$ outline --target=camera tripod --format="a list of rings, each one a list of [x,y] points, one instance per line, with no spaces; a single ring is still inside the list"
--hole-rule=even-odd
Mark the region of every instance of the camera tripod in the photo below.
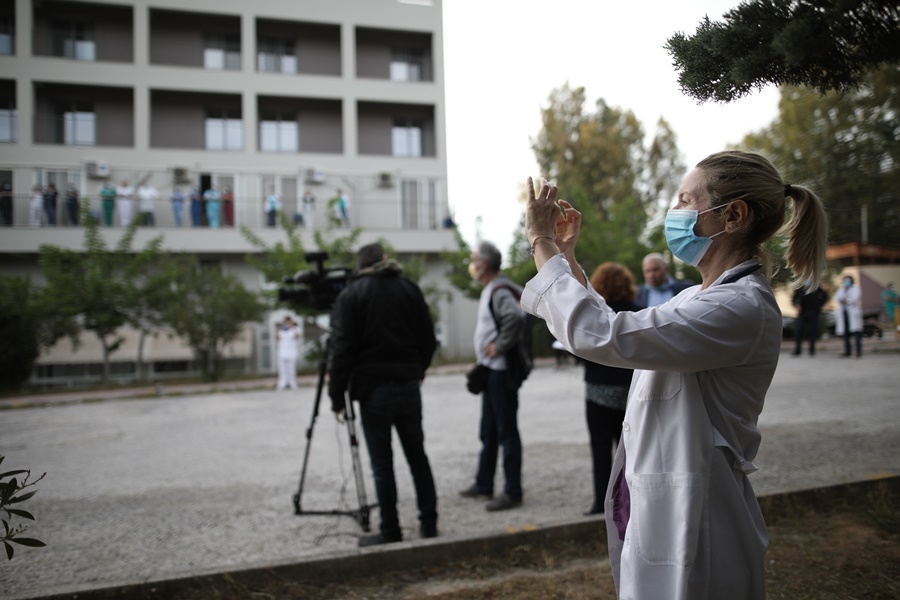
[[[313,429],[319,414],[319,410],[327,368],[328,353],[330,340],[326,339],[324,352],[318,366],[318,379],[311,420],[309,426],[306,430],[306,445],[302,469],[297,492],[293,496],[295,515],[336,515],[353,517],[360,525],[365,532],[370,532],[370,510],[378,504],[368,504],[365,491],[365,484],[359,454],[359,447],[355,424],[355,416],[351,399],[345,393],[345,420],[347,427],[352,460],[352,466],[356,485],[359,508],[355,510],[306,510],[302,508],[301,499],[306,476],[311,446]]]

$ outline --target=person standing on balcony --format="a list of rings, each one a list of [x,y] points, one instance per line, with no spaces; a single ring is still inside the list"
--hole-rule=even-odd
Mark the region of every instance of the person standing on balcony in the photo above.
[[[179,187],[175,187],[170,196],[170,197],[175,223],[178,228],[182,227],[183,219],[184,202],[185,198],[183,193]]]
[[[125,228],[131,224],[133,216],[133,204],[134,188],[130,186],[127,180],[123,180],[120,186],[116,188],[117,209],[118,209],[120,225]]]
[[[68,219],[68,224],[71,226],[79,226],[79,208],[80,210],[79,194],[73,183],[69,183],[66,192],[66,208]]]
[[[205,191],[203,197],[206,202],[206,211],[208,226],[211,228],[219,228],[219,222],[221,206],[221,194],[212,184],[209,189]]]
[[[35,185],[33,188],[33,192],[29,214],[29,226],[34,227],[41,227],[44,210],[44,197],[42,189],[40,185]]]
[[[316,197],[308,190],[306,190],[302,198],[302,209],[303,221],[307,229],[314,229],[315,209]]]
[[[142,225],[147,226],[155,226],[154,206],[156,201],[159,197],[159,193],[155,187],[148,182],[144,182],[139,188],[137,194],[139,199],[139,203]]]
[[[58,198],[58,192],[55,183],[49,183],[43,193],[43,207],[46,214],[46,225],[55,226],[56,224],[57,202]]]
[[[8,181],[4,181],[0,187],[0,223],[4,226],[13,226],[13,196],[11,183]]]
[[[281,208],[280,196],[276,191],[274,186],[272,186],[264,204],[264,209],[267,219],[267,226],[271,228],[276,226],[278,213]]]
[[[226,227],[234,227],[234,195],[231,188],[229,186],[225,186],[221,195],[222,211],[223,222]]]
[[[100,192],[103,217],[103,224],[108,227],[112,227],[116,196],[116,189],[111,182],[106,180]]]
[[[334,206],[335,216],[341,223],[343,227],[350,228],[350,201],[348,196],[343,192],[341,188],[336,189],[336,196],[333,200]]]
[[[200,192],[198,188],[194,187],[191,193],[190,200],[191,200],[190,207],[192,227],[198,227],[202,226],[202,202]]]

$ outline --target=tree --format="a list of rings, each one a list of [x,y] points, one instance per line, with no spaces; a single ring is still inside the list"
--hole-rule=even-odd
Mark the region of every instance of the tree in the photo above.
[[[896,244],[900,237],[900,204],[897,199],[900,188],[900,84],[900,67],[892,66],[868,73],[861,89],[845,94],[830,92],[822,96],[812,89],[789,86],[781,91],[778,116],[767,129],[747,135],[742,145],[758,150],[771,158],[780,168],[787,183],[808,184],[820,194],[829,214],[829,238],[832,243],[862,241],[862,215],[866,213],[867,242],[879,244]]]
[[[38,312],[35,305],[36,293],[29,280],[15,277],[0,277],[0,339],[4,340],[0,347],[0,392],[10,392],[18,390],[31,376],[34,365],[40,354],[40,336],[39,331],[41,324]]]
[[[685,170],[678,151],[676,137],[664,119],[659,120],[653,138],[647,141],[642,125],[632,112],[608,106],[603,99],[597,100],[595,112],[586,112],[584,88],[571,89],[566,85],[551,92],[549,104],[543,111],[543,128],[532,143],[541,172],[557,182],[562,195],[584,214],[584,223],[579,244],[579,260],[588,272],[604,261],[615,260],[639,271],[641,258],[648,250],[648,223],[661,220],[660,215],[677,189]],[[520,259],[531,260],[520,240],[511,250],[513,268],[518,267]]]
[[[151,239],[141,253],[134,253],[132,247],[137,228],[137,219],[127,228],[113,251],[108,250],[96,219],[84,218],[85,232],[84,251],[80,252],[46,244],[39,248],[39,264],[47,282],[42,309],[45,314],[54,314],[63,319],[77,319],[81,329],[93,332],[100,342],[103,350],[103,382],[108,381],[110,376],[110,356],[121,346],[123,339],[118,331],[129,322],[129,310],[133,309],[135,278],[142,267],[156,260],[160,252],[162,236]],[[86,202],[82,208],[82,217],[88,215],[89,206]],[[77,336],[72,333],[73,346],[78,344]]]
[[[673,58],[673,65],[679,73],[679,83],[683,92],[701,102],[709,100],[730,102],[768,84],[808,86],[824,94],[831,89],[843,94],[859,87],[868,71],[882,64],[896,64],[900,59],[900,10],[897,3],[880,0],[750,0],[723,14],[724,22],[712,22],[705,16],[694,36],[689,37],[680,32],[668,39],[665,47]]]
[[[222,373],[221,354],[225,346],[238,338],[244,330],[245,323],[261,321],[268,307],[257,295],[247,290],[235,276],[224,273],[218,265],[199,264],[194,257],[181,257],[173,260],[169,274],[171,285],[168,300],[162,311],[162,316],[176,334],[185,339],[192,350],[205,380],[217,381]]]

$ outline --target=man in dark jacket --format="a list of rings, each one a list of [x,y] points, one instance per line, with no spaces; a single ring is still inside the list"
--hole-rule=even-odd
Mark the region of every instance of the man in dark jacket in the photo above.
[[[421,537],[437,536],[436,493],[431,468],[424,449],[420,387],[436,347],[433,323],[424,296],[416,284],[401,276],[402,269],[398,263],[387,258],[380,244],[366,245],[358,251],[358,275],[337,298],[331,320],[329,391],[333,410],[339,417],[345,410],[345,392],[357,401],[372,467],[381,518],[379,533],[359,538],[359,546],[366,546],[401,541],[402,535],[396,506],[397,498],[391,441],[392,427],[396,429],[413,477],[417,498]]]
[[[820,287],[810,291],[808,284],[804,284],[801,288],[796,289],[793,295],[793,304],[797,311],[795,334],[795,349],[792,355],[800,355],[804,332],[808,334],[809,344],[809,352],[811,356],[815,355],[815,344],[819,334],[819,320],[822,309],[828,299],[828,294]]]

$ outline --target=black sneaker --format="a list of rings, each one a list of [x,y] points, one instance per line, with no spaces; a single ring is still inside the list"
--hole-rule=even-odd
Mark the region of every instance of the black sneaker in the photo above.
[[[473,485],[465,489],[460,491],[459,494],[461,497],[479,499],[484,499],[489,500],[493,498],[493,494],[488,492],[483,492],[478,489],[474,483]]]
[[[434,538],[438,536],[438,532],[436,524],[426,525],[422,524],[424,525],[420,525],[420,536],[423,538]]]
[[[358,546],[363,547],[393,543],[402,541],[402,536],[395,538],[391,538],[385,537],[381,532],[376,534],[359,537]]]
[[[498,511],[512,509],[521,506],[522,502],[522,498],[514,499],[504,493],[487,503],[485,507],[487,511]]]

